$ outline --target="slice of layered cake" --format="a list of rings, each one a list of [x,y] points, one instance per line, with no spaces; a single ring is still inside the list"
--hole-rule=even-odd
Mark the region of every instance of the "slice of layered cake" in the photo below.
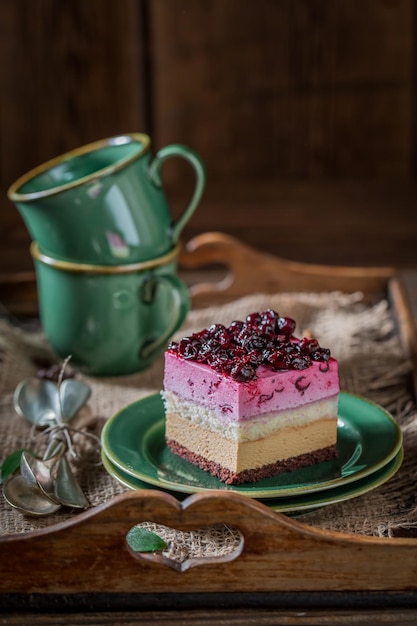
[[[166,413],[166,443],[172,452],[217,477],[228,485],[255,481],[333,458],[336,454],[337,424],[337,404],[339,388],[338,365],[328,349],[321,347],[316,339],[294,337],[295,321],[287,317],[280,317],[274,310],[250,314],[245,321],[235,321],[228,327],[217,324],[169,345],[165,355],[164,388],[162,392]]]

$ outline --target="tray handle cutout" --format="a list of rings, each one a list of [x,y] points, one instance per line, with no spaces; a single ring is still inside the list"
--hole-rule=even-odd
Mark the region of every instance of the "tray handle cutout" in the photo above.
[[[224,563],[234,560],[242,553],[244,546],[244,537],[238,529],[224,524],[218,524],[188,531],[182,531],[165,525],[148,522],[141,522],[130,529],[126,537],[127,548],[134,558],[157,563],[168,566],[178,572],[184,572],[193,567],[209,564]]]

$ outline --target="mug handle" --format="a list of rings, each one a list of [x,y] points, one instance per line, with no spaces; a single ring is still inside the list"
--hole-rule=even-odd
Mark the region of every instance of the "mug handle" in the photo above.
[[[196,182],[192,196],[188,204],[180,217],[171,225],[171,234],[173,242],[176,243],[183,228],[194,212],[202,196],[205,185],[206,178],[205,167],[199,156],[188,147],[180,144],[171,144],[160,149],[149,164],[148,172],[154,185],[161,188],[162,184],[160,173],[160,168],[165,160],[175,156],[180,157],[188,161],[194,170],[196,175]]]
[[[175,276],[157,274],[150,278],[146,279],[142,287],[142,300],[152,305],[154,300],[155,284],[161,283],[165,284],[169,287],[172,297],[172,302],[170,306],[171,315],[166,328],[162,334],[156,339],[148,340],[143,343],[139,350],[140,357],[144,359],[150,359],[161,350],[185,319],[190,307],[190,301],[188,289],[184,283]]]

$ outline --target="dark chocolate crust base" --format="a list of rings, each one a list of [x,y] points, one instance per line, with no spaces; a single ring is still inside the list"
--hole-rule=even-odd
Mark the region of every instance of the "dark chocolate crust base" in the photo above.
[[[262,479],[272,477],[281,473],[288,472],[332,459],[336,457],[336,445],[334,445],[309,453],[279,461],[278,462],[253,469],[245,470],[239,473],[235,473],[213,462],[209,461],[203,457],[193,453],[183,446],[172,440],[166,440],[166,443],[172,453],[178,456],[218,478],[226,484],[233,485],[256,482]]]

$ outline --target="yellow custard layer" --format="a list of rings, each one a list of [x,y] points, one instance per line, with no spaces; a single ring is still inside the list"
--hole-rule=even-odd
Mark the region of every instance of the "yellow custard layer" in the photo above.
[[[166,418],[166,438],[176,442],[194,453],[231,471],[237,473],[246,470],[256,468],[332,446],[336,443],[337,431],[337,418],[333,415],[301,425],[284,427],[260,439],[249,441],[240,441],[229,439],[167,411]]]

